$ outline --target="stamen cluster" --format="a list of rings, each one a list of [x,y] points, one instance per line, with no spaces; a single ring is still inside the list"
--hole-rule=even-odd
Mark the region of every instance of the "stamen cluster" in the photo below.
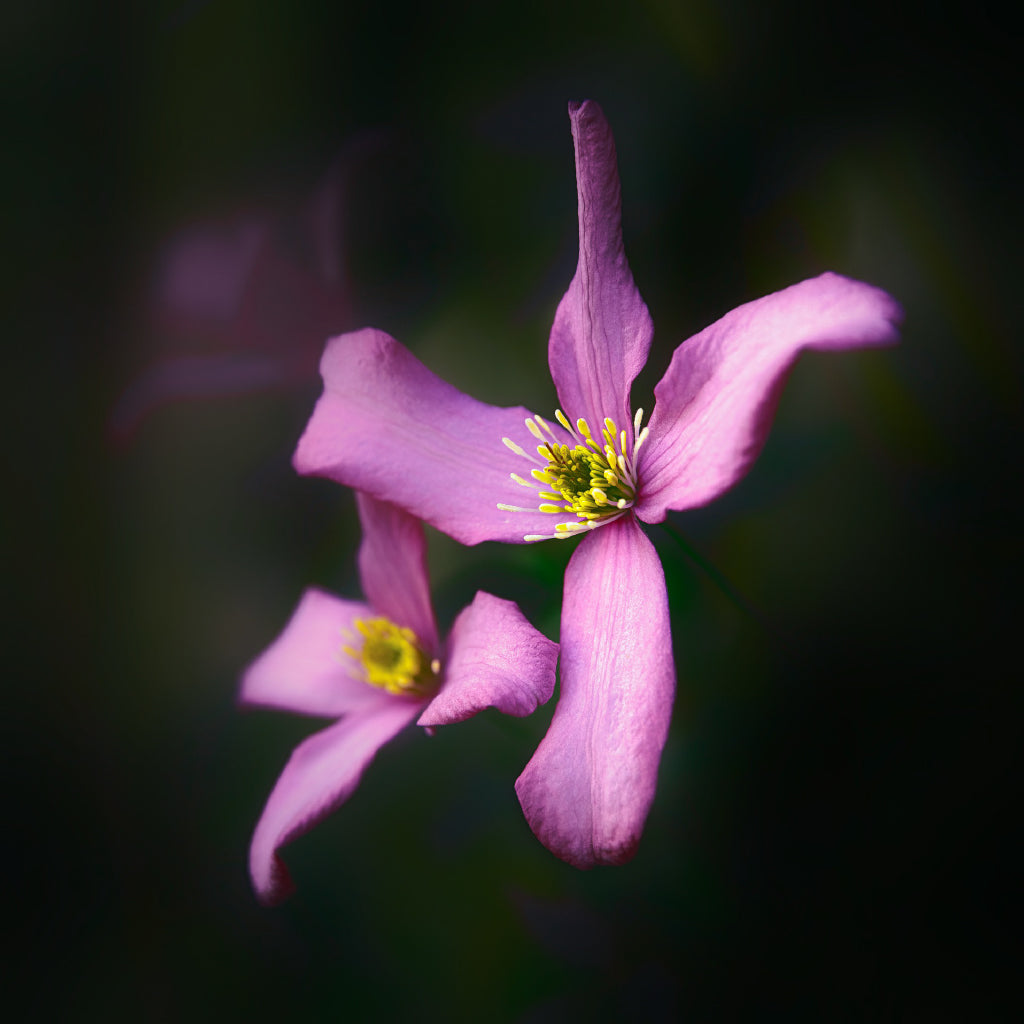
[[[580,417],[574,427],[561,410],[556,410],[555,417],[576,444],[572,446],[559,439],[549,424],[538,414],[525,420],[526,427],[540,443],[536,453],[545,461],[541,462],[508,438],[503,438],[504,445],[536,465],[531,471],[533,483],[514,473],[510,475],[516,483],[531,489],[541,485],[538,495],[543,501],[537,508],[541,512],[558,515],[568,512],[575,515],[576,519],[558,523],[552,534],[524,536],[524,540],[563,539],[614,521],[622,516],[635,502],[638,491],[635,455],[649,432],[640,428],[643,412],[641,408],[635,416],[631,451],[626,430],[619,431],[614,420],[605,417],[601,444],[594,438],[588,422]],[[497,508],[508,511],[534,511],[500,503]]]
[[[370,619],[355,619],[354,626],[363,641],[360,647],[345,645],[341,650],[360,664],[366,683],[395,695],[422,697],[436,690],[440,663],[437,659],[430,661],[420,646],[417,636],[411,629],[400,627],[384,616]],[[355,642],[359,638],[347,630],[347,638]]]

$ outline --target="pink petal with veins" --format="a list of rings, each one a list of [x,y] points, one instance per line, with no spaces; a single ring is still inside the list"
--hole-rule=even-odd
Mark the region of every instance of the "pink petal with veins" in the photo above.
[[[523,489],[509,478],[512,471],[528,477],[530,463],[513,455],[502,442],[508,436],[529,452],[537,447],[523,423],[529,412],[521,407],[501,408],[478,402],[437,377],[399,343],[380,330],[366,329],[330,339],[320,364],[325,387],[292,459],[299,473],[323,476],[400,506],[463,543],[472,545],[487,539],[521,543],[525,534],[551,532],[552,517],[536,511],[524,513],[499,510],[498,503],[527,507],[537,505],[536,489]]]
[[[420,521],[397,507],[377,500],[362,492],[357,492],[356,499],[363,535],[358,556],[358,562],[363,591],[376,614],[385,616],[397,624],[413,630],[425,651],[434,656],[439,652],[437,629],[429,592],[424,531]]]
[[[625,863],[635,852],[655,791],[658,767],[669,724],[674,693],[675,677],[665,581],[658,555],[631,516],[601,528],[583,539],[571,558],[565,576],[561,636],[561,693],[550,728],[515,786],[526,818],[537,837],[555,854],[578,868]]]
[[[368,706],[380,693],[365,683],[358,665],[341,649],[350,641],[344,632],[355,633],[354,619],[373,615],[372,609],[364,603],[344,600],[312,587],[304,593],[299,604],[281,635],[246,671],[243,677],[240,698],[244,705],[270,707],[311,715],[333,717]]]
[[[576,158],[580,247],[577,271],[556,312],[549,342],[549,363],[561,406],[572,422],[583,416],[598,437],[604,417],[613,417],[620,429],[629,425],[629,387],[646,361],[654,331],[648,310],[635,285],[623,249],[620,210],[620,189],[614,142],[610,128],[598,103],[588,101],[569,106]]]
[[[656,404],[649,424],[650,435],[638,457],[642,491],[636,513],[646,522],[661,522],[668,510],[704,506],[744,476],[764,445],[787,371],[803,349],[840,349],[890,344],[897,340],[896,326],[903,317],[899,306],[883,290],[828,272],[737,308],[677,348],[668,370],[655,389]]]
[[[487,707],[494,707],[504,713],[520,717],[526,716],[552,697],[559,646],[533,628],[515,603],[495,597],[485,592],[478,592],[473,601],[456,619],[448,641],[444,686],[419,718],[418,724],[425,726],[443,725],[465,720]]]
[[[376,698],[371,704],[310,737],[295,749],[270,796],[257,826],[250,849],[250,872],[254,887],[262,902],[272,904],[280,902],[294,889],[286,867],[276,852],[279,848],[307,831],[345,801],[355,789],[365,769],[380,748],[414,718],[422,706],[422,701],[393,696],[364,686]]]

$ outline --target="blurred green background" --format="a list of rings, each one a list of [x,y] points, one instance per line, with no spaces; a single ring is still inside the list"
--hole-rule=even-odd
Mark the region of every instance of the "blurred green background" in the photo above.
[[[6,784],[4,985],[32,1019],[463,1021],[1004,1018],[1017,857],[1010,852],[1010,767],[1017,756],[1012,647],[1019,623],[1021,367],[1015,29],[987,2],[954,6],[727,2],[366,4],[221,0],[106,6],[55,1],[7,6],[2,16],[6,331],[8,662],[2,729]],[[791,375],[768,446],[751,475],[718,503],[674,521],[745,599],[730,600],[663,529],[650,529],[669,581],[679,688],[658,794],[639,853],[628,867],[579,873],[544,851],[525,826],[511,785],[546,728],[551,706],[524,722],[489,713],[429,739],[413,729],[383,750],[349,804],[286,851],[299,892],[273,912],[256,906],[245,873],[250,832],[290,749],[318,723],[234,706],[239,671],[274,638],[310,582],[355,597],[356,524],[351,496],[332,483],[295,477],[288,461],[320,388],[314,369],[323,334],[370,324],[390,331],[440,374],[482,400],[554,411],[545,347],[554,309],[576,265],[576,211],[568,99],[599,99],[618,139],[626,251],[657,328],[651,360],[632,397],[644,407],[676,344],[738,304],[829,268],[883,286],[906,306],[904,341],[897,350],[806,356]],[[277,268],[245,314],[185,325],[167,316],[161,274],[182,231],[258,225]],[[515,600],[555,639],[566,546],[464,548],[431,533],[431,566],[439,618],[446,627],[479,586]],[[223,357],[254,352],[253,376],[203,377]],[[341,261],[324,271],[323,246]]]

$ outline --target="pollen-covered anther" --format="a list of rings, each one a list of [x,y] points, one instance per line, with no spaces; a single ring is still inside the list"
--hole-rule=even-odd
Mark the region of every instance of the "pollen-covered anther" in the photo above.
[[[342,647],[342,651],[357,663],[365,682],[397,696],[424,697],[437,689],[441,667],[439,659],[430,659],[423,650],[415,633],[406,627],[401,627],[383,616],[365,619],[356,619],[354,623],[358,636],[346,630],[346,635],[353,642]],[[361,637],[362,644],[355,646]]]
[[[526,419],[525,424],[531,435],[539,442],[536,459],[509,438],[502,438],[508,448],[534,464],[529,474],[540,487],[537,492],[541,502],[535,510],[550,514],[567,512],[575,518],[556,525],[554,534],[524,536],[527,541],[552,538],[563,539],[614,521],[635,504],[638,491],[635,456],[647,433],[647,428],[640,429],[643,411],[639,409],[634,419],[632,438],[609,417],[603,419],[600,440],[596,439],[587,420],[581,417],[573,424],[561,410],[555,410],[555,418],[565,434],[557,434],[550,424],[538,415]],[[498,508],[508,511],[533,511],[501,503]],[[515,482],[529,486],[529,482],[512,473]]]

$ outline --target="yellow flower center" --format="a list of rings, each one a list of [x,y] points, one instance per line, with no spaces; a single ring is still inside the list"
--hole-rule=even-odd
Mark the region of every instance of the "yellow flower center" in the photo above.
[[[394,695],[423,697],[437,689],[440,663],[436,658],[432,662],[422,649],[414,632],[406,627],[401,627],[384,617],[366,619],[355,619],[354,626],[362,640],[361,647],[354,646],[359,637],[346,631],[353,644],[344,646],[342,650],[360,665],[366,682]]]
[[[535,465],[531,472],[533,483],[514,473],[510,475],[516,483],[532,489],[541,484],[538,495],[543,501],[537,508],[541,512],[559,515],[569,511],[576,519],[558,523],[554,533],[546,535],[525,535],[524,540],[533,541],[551,538],[562,539],[616,520],[632,507],[637,497],[636,455],[649,430],[640,428],[643,409],[636,413],[631,450],[625,430],[619,431],[612,418],[605,418],[601,444],[594,438],[586,419],[578,419],[574,428],[560,409],[554,415],[569,436],[561,439],[539,414],[525,420],[525,425],[541,443],[536,449],[543,462],[537,460],[509,438],[502,438],[506,446]],[[500,503],[497,508],[508,511],[535,511]]]

